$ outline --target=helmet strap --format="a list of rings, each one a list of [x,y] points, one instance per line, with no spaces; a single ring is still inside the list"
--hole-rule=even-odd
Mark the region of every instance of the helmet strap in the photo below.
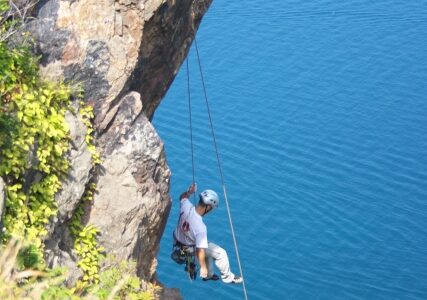
[[[212,206],[208,205],[205,205],[205,210],[203,214],[204,217],[208,212],[210,212],[212,209]],[[208,207],[211,207],[211,209],[208,210]]]

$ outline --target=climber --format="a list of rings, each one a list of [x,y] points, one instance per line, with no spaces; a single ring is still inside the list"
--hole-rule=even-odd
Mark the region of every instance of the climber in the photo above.
[[[232,273],[230,269],[228,257],[226,251],[212,242],[208,242],[207,235],[207,229],[202,219],[205,215],[218,206],[219,200],[217,193],[211,190],[206,190],[199,194],[199,203],[194,207],[189,198],[197,189],[196,184],[192,184],[187,191],[183,192],[180,197],[180,215],[177,227],[174,232],[174,245],[196,256],[200,266],[200,276],[204,281],[211,280],[218,280],[219,276],[213,273],[213,261],[221,273],[221,278],[224,283],[240,283],[244,280],[241,276],[237,276]]]

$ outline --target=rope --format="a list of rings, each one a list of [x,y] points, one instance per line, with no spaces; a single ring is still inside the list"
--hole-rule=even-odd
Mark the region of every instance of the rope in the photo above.
[[[190,83],[189,66],[189,62],[187,57],[186,61],[187,77],[187,86],[188,98],[189,118],[189,122],[191,150],[192,168],[192,182],[194,185],[195,181],[195,173],[194,154],[193,136],[192,131],[193,133],[192,126],[192,120],[191,99]],[[194,205],[196,202],[195,193],[194,195],[193,193],[193,199]]]
[[[230,209],[226,191],[225,182],[221,165],[218,147],[217,145],[216,138],[213,125],[207,93],[204,80],[200,58],[198,48],[196,37],[194,40],[200,74],[206,103],[209,118],[210,126],[214,144],[217,160],[219,170],[221,178],[222,185],[228,216],[229,221],[232,235],[236,254],[238,263],[239,270],[243,280],[242,284],[244,296],[246,300],[248,300],[246,287],[242,269],[236,238],[233,224]]]

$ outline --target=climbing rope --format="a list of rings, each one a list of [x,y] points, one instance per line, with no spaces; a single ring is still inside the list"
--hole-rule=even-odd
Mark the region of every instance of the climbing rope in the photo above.
[[[189,70],[189,66],[188,57],[186,60],[187,81],[188,104],[189,112],[189,116],[190,146],[191,150],[192,170],[192,182],[194,185],[195,181],[195,173],[194,154],[193,136],[192,131],[193,133],[192,126],[192,117],[191,100],[190,79]],[[193,201],[195,205],[196,200],[195,198],[195,194],[193,194]]]
[[[219,171],[226,205],[228,216],[229,221],[235,249],[239,270],[243,280],[242,284],[244,296],[246,300],[248,299],[247,292],[240,259],[234,228],[232,219],[228,200],[226,190],[225,182],[222,169],[219,152],[216,140],[210,109],[207,93],[204,80],[198,47],[196,37],[194,40],[197,57],[198,65],[202,83],[206,105],[208,113],[211,131],[215,149]],[[187,75],[188,73],[188,59],[187,62]],[[190,114],[190,121],[191,119],[191,113]],[[191,105],[189,110],[191,111]],[[189,83],[189,76],[188,81]],[[194,183],[194,176],[193,181]],[[194,171],[194,165],[193,168]]]

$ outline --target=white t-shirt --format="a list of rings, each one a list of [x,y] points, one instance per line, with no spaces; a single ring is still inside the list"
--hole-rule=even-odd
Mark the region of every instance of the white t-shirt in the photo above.
[[[196,248],[208,248],[207,231],[206,226],[203,221],[201,216],[195,211],[195,207],[188,198],[183,198],[181,201],[180,210],[180,214],[179,221],[174,233],[176,239],[183,244],[190,246],[196,246]]]

